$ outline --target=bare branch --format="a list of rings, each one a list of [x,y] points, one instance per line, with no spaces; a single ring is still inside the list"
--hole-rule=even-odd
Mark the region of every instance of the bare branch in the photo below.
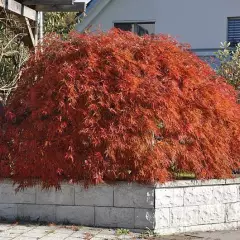
[[[3,9],[0,13],[1,18],[0,19],[0,96],[6,104],[7,99],[12,91],[17,88],[17,84],[19,77],[21,74],[21,69],[23,65],[26,61],[28,57],[28,50],[22,42],[23,37],[27,35],[26,30],[26,25],[24,29],[24,22],[19,19],[19,17],[7,12]]]

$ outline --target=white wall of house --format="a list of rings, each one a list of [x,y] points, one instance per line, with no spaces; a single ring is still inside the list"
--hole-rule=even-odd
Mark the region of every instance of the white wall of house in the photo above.
[[[97,6],[90,11],[86,19],[76,27],[80,32],[87,26],[92,25],[92,30],[100,28],[104,31],[111,29],[114,25],[114,22],[120,22],[131,21],[135,22],[140,21],[155,21],[155,33],[160,33],[169,34],[178,38],[182,42],[190,43],[193,49],[208,49],[219,48],[220,42],[227,40],[227,17],[240,17],[240,0],[100,0]],[[98,15],[96,14],[100,8],[103,8]]]

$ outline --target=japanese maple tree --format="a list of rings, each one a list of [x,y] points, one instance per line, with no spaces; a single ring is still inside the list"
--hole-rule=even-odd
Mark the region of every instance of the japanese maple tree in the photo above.
[[[7,105],[4,134],[1,135],[2,145],[0,153],[2,157],[0,163],[2,177],[9,176],[22,187],[28,186],[40,181],[44,187],[59,186],[63,179],[75,183],[83,181],[87,184],[96,184],[106,181],[124,180],[148,183],[158,181],[162,182],[173,179],[176,172],[184,171],[193,173],[200,179],[231,177],[233,169],[238,168],[240,161],[240,107],[236,102],[236,91],[220,77],[205,63],[189,51],[188,47],[165,35],[140,37],[131,33],[113,30],[107,33],[102,33],[97,35],[72,33],[65,41],[57,36],[46,39],[41,49],[31,57],[22,73],[18,88],[11,97]]]

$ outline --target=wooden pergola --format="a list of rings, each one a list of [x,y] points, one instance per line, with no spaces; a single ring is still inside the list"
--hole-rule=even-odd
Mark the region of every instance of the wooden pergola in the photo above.
[[[33,46],[36,46],[38,41],[39,29],[38,25],[39,15],[40,12],[79,12],[81,13],[85,11],[86,5],[86,0],[0,0],[0,9],[3,8],[7,11],[9,11],[22,17],[25,18],[26,25],[28,29],[29,34]],[[34,21],[35,25],[34,30],[31,26],[30,21]]]

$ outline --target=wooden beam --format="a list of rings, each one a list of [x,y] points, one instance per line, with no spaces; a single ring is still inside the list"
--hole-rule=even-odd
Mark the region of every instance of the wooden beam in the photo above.
[[[4,0],[0,0],[0,7],[5,8],[6,8],[6,1]]]
[[[32,46],[35,46],[35,41],[33,32],[28,18],[25,17],[25,19],[28,31],[29,35],[31,40]]]
[[[59,0],[61,1],[57,0],[24,0],[23,3],[25,5],[72,5],[74,1],[75,0]]]
[[[36,5],[36,9],[37,11],[48,12],[83,12],[85,9],[85,3],[81,2],[82,3],[76,3],[73,5]]]
[[[26,6],[25,6],[18,2],[14,0],[0,0],[0,7],[4,7],[3,8],[17,14],[21,15],[30,19],[36,21],[36,15],[37,17],[36,11]]]

